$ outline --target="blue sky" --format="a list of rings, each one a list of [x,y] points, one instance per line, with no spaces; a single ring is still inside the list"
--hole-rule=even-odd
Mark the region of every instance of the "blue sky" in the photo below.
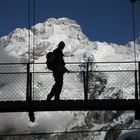
[[[124,44],[131,40],[133,40],[132,19],[132,12],[130,0],[35,0],[35,23],[43,22],[47,20],[48,18],[52,17],[57,18],[66,17],[75,20],[81,26],[83,31],[90,40],[95,41],[101,41],[101,42],[105,41],[109,43],[111,42],[114,43],[120,44]],[[6,35],[12,31],[16,28],[27,28],[28,26],[28,0],[0,0],[0,37]],[[135,6],[135,17],[136,33],[136,37],[140,36],[140,28],[138,27],[140,24],[140,1],[136,1]]]

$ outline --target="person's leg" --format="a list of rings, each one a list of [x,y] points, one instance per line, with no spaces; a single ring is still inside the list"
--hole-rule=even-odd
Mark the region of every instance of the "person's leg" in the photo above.
[[[51,100],[51,99],[55,94],[55,88],[56,88],[54,83],[52,90],[51,88],[51,92],[48,94],[47,99],[47,100]]]
[[[60,100],[60,94],[62,89],[63,83],[63,74],[59,73],[58,75],[57,73],[56,80],[56,89],[55,96],[55,100]]]
[[[55,95],[57,88],[57,76],[54,72],[53,74],[55,82],[56,83],[52,86],[54,87],[52,88],[50,93],[48,94],[47,99],[47,100],[51,100],[51,98]]]

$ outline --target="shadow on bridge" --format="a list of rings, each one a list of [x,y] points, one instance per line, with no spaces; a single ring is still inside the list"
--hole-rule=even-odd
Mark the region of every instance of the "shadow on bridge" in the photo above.
[[[64,85],[63,90],[61,94],[61,100],[59,101],[51,100],[53,101],[46,101],[47,94],[48,94],[53,84],[53,80],[52,73],[46,68],[46,64],[42,63],[26,63],[20,64],[16,63],[8,64],[0,64],[0,112],[29,112],[31,113],[37,111],[63,111],[88,110],[135,110],[136,114],[136,119],[140,119],[139,110],[140,105],[139,94],[140,88],[139,84],[140,74],[140,63],[126,62],[113,62],[115,63],[107,62],[88,62],[86,63],[66,63],[70,70],[71,68],[71,73],[65,75],[64,81]]]

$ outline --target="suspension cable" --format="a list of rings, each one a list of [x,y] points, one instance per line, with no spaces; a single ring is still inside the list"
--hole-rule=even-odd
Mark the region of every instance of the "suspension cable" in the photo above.
[[[34,52],[35,54],[34,49],[35,44],[34,29],[33,31],[32,42],[31,44],[31,26],[35,25],[35,0],[28,0],[28,63],[31,63],[31,51],[32,49],[32,54],[33,64],[32,66],[33,74],[34,72]],[[32,79],[33,83],[33,87],[34,85],[34,74],[33,75]],[[32,90],[33,96],[34,98],[34,87],[32,89],[33,91]],[[32,44],[32,47],[31,45]]]
[[[135,10],[134,5],[136,1],[137,0],[129,0],[131,1],[132,9],[132,20],[133,24],[132,22],[133,26],[132,24],[133,28],[133,39],[134,53],[134,58],[135,66],[135,70],[137,70],[136,61],[137,57],[136,59],[136,47],[135,40],[136,36],[135,27]]]
[[[30,39],[31,35],[30,32],[31,22],[30,9],[30,0],[28,0],[28,63],[30,63]]]
[[[35,67],[34,63],[35,61],[34,57],[35,51],[34,46],[35,48],[35,40],[34,29],[33,31],[33,51],[32,49],[33,53],[33,86],[32,90],[33,88],[32,94],[33,92],[32,97],[33,99],[34,97],[34,73]],[[32,6],[33,10],[33,27],[35,24],[35,0],[33,0],[33,8]]]

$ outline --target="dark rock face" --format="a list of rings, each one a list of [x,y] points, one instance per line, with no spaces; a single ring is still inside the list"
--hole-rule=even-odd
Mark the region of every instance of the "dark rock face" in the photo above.
[[[85,119],[86,124],[90,126],[95,123],[96,124],[100,124],[107,123],[120,116],[123,112],[121,111],[90,111],[87,113],[87,117]]]
[[[94,99],[98,98],[101,94],[104,94],[104,91],[106,87],[107,82],[107,78],[106,77],[103,73],[99,72],[90,72],[89,75],[89,83],[88,90],[89,88],[88,93],[89,95],[91,100]],[[86,124],[90,126],[91,126],[95,123],[96,124],[100,124],[107,123],[111,121],[116,118],[124,112],[121,111],[90,111],[87,113],[87,117],[85,119]],[[120,94],[116,93],[115,92],[115,97],[113,97],[117,99],[119,98],[118,95]],[[114,94],[115,89],[114,88],[110,88],[113,90],[111,90]]]
[[[132,123],[132,121],[127,122],[129,123],[123,124],[118,124],[110,129],[109,132],[108,130],[104,139],[105,140],[117,140],[117,139],[120,134],[122,129],[128,129],[129,127]],[[134,140],[132,139],[127,139],[130,140]],[[127,140],[126,138],[125,140]],[[129,137],[128,136],[128,138],[129,138]]]
[[[133,140],[132,137],[128,136],[130,137],[128,137],[123,140]]]

